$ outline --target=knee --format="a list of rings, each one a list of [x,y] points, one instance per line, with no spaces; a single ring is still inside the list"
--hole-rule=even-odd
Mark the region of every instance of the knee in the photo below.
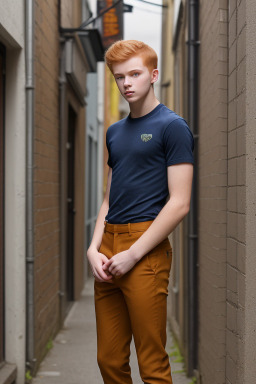
[[[98,365],[102,373],[103,372],[113,372],[125,369],[125,367],[128,363],[129,366],[129,361],[128,359],[124,359],[120,357],[114,356],[108,353],[98,353],[97,355],[97,359]]]
[[[102,353],[98,353],[97,356],[97,360],[100,370],[106,371],[113,369],[117,367],[117,363],[116,359],[113,358],[110,354]]]

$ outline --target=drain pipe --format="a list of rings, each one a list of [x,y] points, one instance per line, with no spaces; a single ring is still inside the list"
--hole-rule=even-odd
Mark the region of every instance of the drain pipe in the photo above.
[[[27,129],[26,136],[26,217],[26,307],[27,311],[26,332],[26,354],[27,368],[33,373],[36,360],[34,354],[34,272],[34,219],[33,214],[34,208],[33,199],[34,201],[33,180],[34,163],[33,159],[34,123],[34,0],[26,0],[25,5],[25,38],[26,80],[26,125]]]
[[[198,166],[198,86],[199,88],[198,78],[199,44],[200,46],[199,35],[199,0],[189,0],[188,3],[188,85],[188,121],[195,140],[194,157],[194,175],[193,180],[190,211],[188,221],[188,320],[188,375],[193,376],[197,367],[197,352],[198,330],[197,326],[198,312],[197,276],[198,262],[197,258],[198,248],[198,226],[197,222],[198,212],[197,194]]]

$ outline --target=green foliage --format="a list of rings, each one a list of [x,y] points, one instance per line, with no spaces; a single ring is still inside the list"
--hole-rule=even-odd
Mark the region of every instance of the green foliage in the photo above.
[[[193,377],[190,383],[188,384],[196,384],[197,382],[196,377]]]
[[[26,383],[28,383],[32,380],[31,371],[29,370],[27,370],[25,375],[26,381]]]
[[[173,374],[185,373],[186,372],[182,369],[180,370],[172,371],[172,375]]]
[[[47,343],[46,348],[48,352],[52,347],[53,349],[53,342],[51,337]]]
[[[179,356],[174,360],[172,361],[175,363],[183,363],[184,361],[184,360],[183,356]]]
[[[185,362],[184,361],[183,355],[182,357],[178,344],[174,341],[174,346],[170,349],[174,350],[168,354],[170,355],[168,356],[172,357],[176,357],[176,359],[172,361],[174,362],[181,363]]]

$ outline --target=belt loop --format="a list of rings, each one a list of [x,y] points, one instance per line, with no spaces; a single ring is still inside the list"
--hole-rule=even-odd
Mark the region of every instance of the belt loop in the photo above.
[[[130,222],[128,224],[129,236],[131,236],[131,233]]]
[[[106,233],[106,221],[104,221],[104,233]]]

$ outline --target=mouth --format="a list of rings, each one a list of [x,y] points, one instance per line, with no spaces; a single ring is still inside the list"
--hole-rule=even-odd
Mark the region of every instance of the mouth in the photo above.
[[[125,96],[130,96],[134,94],[134,91],[127,91],[123,94],[125,94]]]

